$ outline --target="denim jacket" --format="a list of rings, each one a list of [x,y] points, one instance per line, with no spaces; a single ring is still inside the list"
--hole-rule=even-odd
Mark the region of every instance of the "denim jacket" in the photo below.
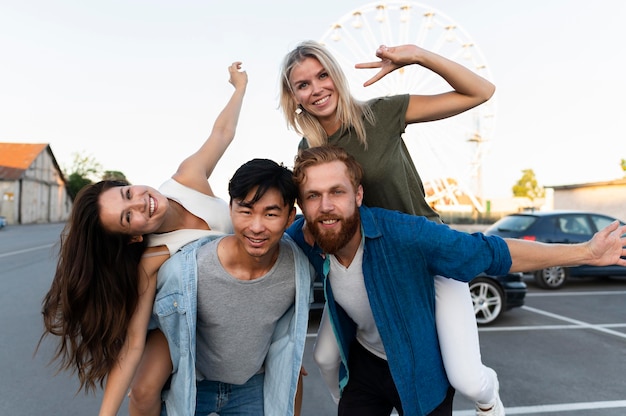
[[[378,208],[369,208],[362,206],[360,210],[362,234],[364,238],[363,271],[365,285],[373,315],[385,349],[390,369],[401,400],[405,416],[427,415],[444,400],[449,384],[444,369],[436,331],[434,275],[453,276],[458,280],[469,281],[481,272],[497,275],[508,273],[512,263],[507,244],[499,237],[459,232],[421,217]],[[329,260],[317,245],[311,247],[304,240],[302,231],[303,219],[299,219],[287,231],[301,247],[320,275],[324,277],[324,287],[331,323],[340,348],[342,361],[339,374],[340,389],[346,386],[349,375],[347,366],[349,347],[356,334],[356,325],[334,300],[330,284],[328,284]]]
[[[208,236],[185,246],[161,266],[157,280],[157,293],[153,310],[153,318],[167,338],[173,367],[173,371],[169,390],[164,392],[165,407],[162,413],[171,416],[190,416],[195,414],[196,396],[196,373],[195,369],[196,353],[197,291],[197,268],[196,249],[219,236]],[[277,323],[265,363],[264,399],[265,415],[294,415],[294,401],[306,338],[309,305],[312,297],[312,278],[314,273],[307,259],[289,236],[285,235],[282,240],[288,243],[294,253],[296,276],[296,302]]]

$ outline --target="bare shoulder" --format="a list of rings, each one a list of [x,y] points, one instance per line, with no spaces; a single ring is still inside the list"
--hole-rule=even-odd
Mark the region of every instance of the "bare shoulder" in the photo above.
[[[181,184],[202,193],[212,196],[214,195],[208,181],[206,171],[201,167],[187,159],[180,165],[179,170],[171,177]]]
[[[141,270],[141,275],[148,279],[153,280],[162,264],[169,258],[169,251],[166,246],[162,245],[163,246],[159,246],[151,247],[147,248],[144,253],[139,266]]]

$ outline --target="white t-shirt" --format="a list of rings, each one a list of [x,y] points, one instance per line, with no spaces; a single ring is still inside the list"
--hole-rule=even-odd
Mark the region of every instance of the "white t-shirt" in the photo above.
[[[342,265],[334,255],[330,255],[330,267],[329,278],[335,301],[337,302],[357,325],[357,331],[356,338],[368,351],[381,358],[386,360],[386,355],[383,344],[376,326],[365,287],[362,265],[364,243],[362,240],[360,245],[354,258],[351,263],[347,268]]]

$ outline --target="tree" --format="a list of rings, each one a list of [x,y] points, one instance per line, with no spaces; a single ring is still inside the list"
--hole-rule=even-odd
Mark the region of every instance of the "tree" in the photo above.
[[[626,159],[621,159],[621,167],[624,172],[624,177],[626,177]]]
[[[64,169],[64,174],[67,179],[68,190],[73,199],[79,191],[85,186],[101,180],[115,180],[129,182],[122,172],[109,170],[104,171],[100,163],[92,156],[79,153],[73,153],[73,163],[69,169]]]
[[[97,181],[100,176],[102,171],[102,167],[99,162],[97,162],[93,156],[81,154],[82,153],[73,153],[73,161],[71,166],[69,169],[65,169],[64,175],[68,178],[68,190],[73,198],[85,186]]]
[[[83,187],[92,183],[89,179],[85,178],[74,171],[73,173],[69,174],[67,182],[67,187],[70,194],[73,199],[77,194]]]
[[[539,186],[534,172],[532,169],[526,169],[522,171],[522,176],[513,187],[512,189],[514,196],[519,197],[526,197],[533,201],[538,198],[543,198],[545,195],[545,191],[543,187]]]
[[[102,176],[102,180],[109,180],[122,181],[129,182],[123,173],[119,171],[112,171],[106,170]]]

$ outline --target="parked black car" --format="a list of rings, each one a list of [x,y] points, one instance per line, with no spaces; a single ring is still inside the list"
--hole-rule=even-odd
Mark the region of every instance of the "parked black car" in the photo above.
[[[520,273],[512,273],[504,276],[493,276],[482,274],[473,279],[469,285],[470,290],[477,322],[480,325],[486,325],[492,323],[505,311],[515,307],[519,307],[523,305],[528,286],[523,282],[523,275]],[[319,279],[314,282],[314,302],[311,306],[311,309],[323,309],[324,301],[323,284]]]
[[[476,320],[479,325],[485,325],[493,323],[504,312],[510,309],[523,306],[525,297],[527,292],[527,286],[523,281],[523,277],[522,273],[511,273],[501,276],[492,276],[484,274],[479,275],[470,282],[469,286],[473,303]]]
[[[496,235],[507,238],[514,238],[551,243],[577,243],[587,241],[599,230],[616,220],[616,218],[601,214],[589,212],[559,210],[561,211],[540,211],[529,213],[521,213],[509,215],[496,222],[485,231],[485,235]],[[531,271],[538,286],[547,289],[557,289],[563,286],[570,277],[595,276],[626,276],[626,267],[618,266],[605,266],[601,267],[582,265],[584,266],[568,267],[558,266],[535,271]]]

